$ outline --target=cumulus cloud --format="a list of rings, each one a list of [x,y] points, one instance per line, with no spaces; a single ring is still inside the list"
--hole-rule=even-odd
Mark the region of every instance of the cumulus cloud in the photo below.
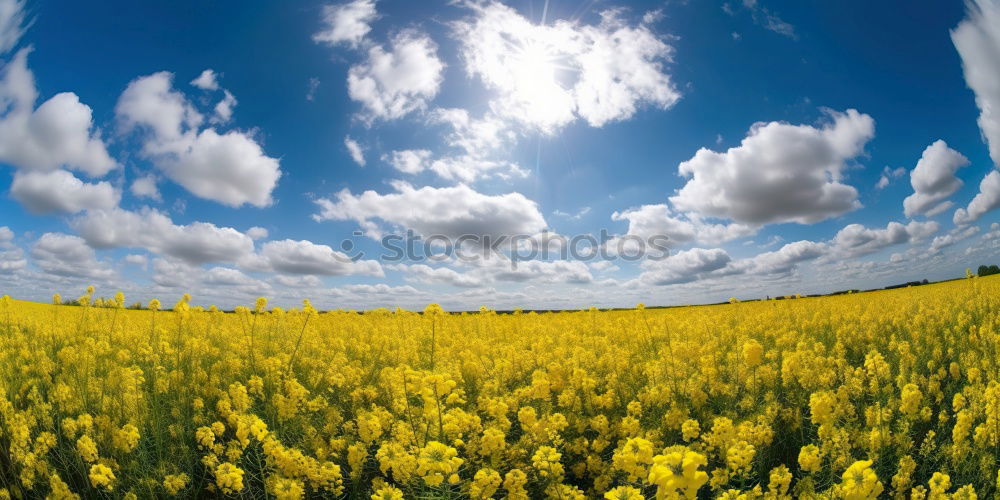
[[[135,179],[131,184],[130,191],[133,195],[139,198],[149,198],[160,202],[162,199],[157,186],[157,180],[155,176],[151,175],[145,175]]]
[[[219,124],[223,124],[231,121],[233,115],[234,109],[238,102],[233,94],[225,89],[223,99],[218,102],[214,108],[214,113],[211,119],[212,123]]]
[[[385,194],[369,191],[356,195],[345,189],[337,194],[335,199],[323,198],[315,201],[321,210],[313,216],[315,220],[355,220],[373,234],[381,234],[376,220],[415,231],[422,236],[443,235],[455,238],[464,234],[493,235],[537,234],[546,228],[546,223],[535,202],[516,192],[494,196],[482,194],[463,184],[451,187],[438,188],[427,186],[418,189],[404,182],[393,182],[395,192]]]
[[[360,144],[349,136],[345,136],[344,143],[352,160],[357,164],[362,167],[366,165],[366,161],[364,153],[364,150]]]
[[[942,140],[938,140],[925,149],[914,170],[910,172],[911,184],[914,190],[913,194],[903,200],[904,213],[908,218],[920,214],[931,216],[939,214],[951,207],[952,203],[945,200],[959,189],[964,183],[955,175],[958,169],[970,165],[969,159],[951,148]]]
[[[555,283],[586,284],[594,281],[588,265],[580,261],[558,260],[549,261],[539,260],[528,260],[513,262],[502,255],[494,255],[487,259],[482,259],[470,264],[470,269],[461,272],[449,267],[434,267],[424,264],[408,264],[393,265],[392,269],[404,272],[407,281],[429,284],[445,284],[460,287],[479,287],[499,282],[528,283]]]
[[[872,229],[859,224],[850,224],[841,229],[830,242],[831,248],[830,256],[843,259],[856,257],[873,253],[888,247],[905,243],[922,240],[937,232],[941,228],[936,221],[912,221],[906,225],[894,221],[888,223],[885,229]]]
[[[322,282],[318,277],[310,275],[292,276],[278,275],[274,277],[274,281],[283,286],[295,288],[316,288],[322,286]]]
[[[6,248],[0,247],[0,274],[12,274],[23,270],[27,268],[27,261],[24,257],[23,251],[19,248]]]
[[[438,108],[429,113],[429,123],[446,125],[451,129],[444,137],[445,143],[467,155],[475,157],[485,157],[494,152],[506,148],[516,140],[517,135],[511,128],[509,123],[491,111],[478,118],[471,117],[467,110],[459,108]]]
[[[681,96],[662,67],[671,59],[672,49],[644,23],[631,25],[621,18],[621,10],[603,11],[599,25],[585,25],[563,20],[547,25],[534,24],[513,9],[498,2],[465,2],[473,15],[454,24],[454,34],[459,43],[468,74],[481,80],[486,87],[497,94],[490,104],[493,112],[550,133],[580,117],[596,128],[606,123],[630,118],[642,106],[649,105],[664,109],[673,105]]]
[[[406,30],[394,36],[389,51],[380,45],[369,48],[367,60],[350,68],[348,75],[348,93],[350,98],[361,103],[365,107],[364,116],[370,122],[376,119],[392,120],[400,118],[414,111],[424,109],[429,101],[436,96],[442,82],[445,65],[437,56],[437,46],[427,35],[411,30]]]
[[[983,137],[988,144],[991,158],[995,164],[1000,165],[1000,83],[995,75],[1000,74],[1000,10],[1000,4],[994,0],[970,0],[966,2],[968,10],[966,17],[951,33],[952,40],[962,60],[966,83],[974,92],[977,104],[981,112],[978,121]]]
[[[828,111],[831,121],[818,127],[775,122],[755,124],[740,145],[721,153],[702,148],[691,159],[679,164],[679,172],[691,179],[670,200],[676,208],[706,216],[730,219],[743,224],[756,225],[789,222],[809,224],[840,215],[860,207],[857,189],[841,182],[841,175],[848,161],[862,154],[864,146],[874,135],[874,119],[853,109],[843,113]]]
[[[27,262],[21,249],[14,245],[14,232],[8,227],[4,226],[0,226],[0,274],[10,274],[27,268]]]
[[[451,129],[443,135],[444,142],[451,150],[440,158],[428,163],[427,168],[443,178],[449,180],[469,183],[481,178],[492,177],[506,179],[527,177],[528,172],[521,168],[517,164],[501,158],[507,158],[518,136],[509,122],[493,112],[486,112],[483,116],[476,118],[470,116],[468,111],[460,108],[437,108],[429,114],[429,123],[445,125]]]
[[[966,208],[960,208],[955,211],[953,218],[953,222],[958,225],[962,225],[969,224],[976,221],[986,213],[1000,207],[1000,172],[993,170],[980,182],[980,191],[973,199]]]
[[[247,235],[232,228],[221,227],[205,222],[195,222],[185,225],[177,225],[166,215],[154,209],[144,209],[138,212],[117,209],[90,211],[72,221],[72,225],[90,246],[97,248],[140,248],[191,264],[217,263],[231,263],[252,254],[254,249],[253,240]]]
[[[86,243],[93,248],[141,248],[160,256],[154,263],[154,271],[161,271],[159,281],[166,286],[181,286],[192,281],[186,275],[195,275],[203,264],[232,264],[245,271],[288,274],[301,274],[331,276],[356,275],[383,276],[382,268],[376,260],[353,260],[342,252],[334,251],[328,246],[305,241],[286,240],[265,242],[256,253],[254,240],[267,238],[267,230],[256,226],[243,233],[235,229],[204,222],[193,222],[189,224],[176,224],[166,215],[156,210],[148,208],[135,212],[115,208],[111,210],[90,211],[70,222]],[[182,274],[175,278],[168,276],[170,268]]]
[[[493,177],[508,179],[515,177],[526,177],[528,173],[512,163],[487,159],[468,155],[450,156],[434,159],[430,150],[411,150],[393,151],[390,155],[384,156],[382,161],[386,161],[398,171],[412,175],[427,171],[433,172],[443,179],[465,183],[471,183],[479,179]]]
[[[730,256],[725,250],[718,248],[713,249],[693,248],[688,250],[682,251],[661,260],[647,260],[642,263],[643,272],[639,276],[638,280],[646,284],[659,286],[693,282],[707,273],[725,268],[732,260]]]
[[[58,233],[45,233],[36,241],[31,250],[32,261],[39,268],[45,272],[56,276],[82,278],[108,278],[114,274],[104,263],[98,261],[94,250],[80,237]]]
[[[902,167],[899,167],[895,169],[890,169],[887,165],[883,170],[883,171],[875,187],[880,190],[886,188],[893,180],[901,177],[907,173],[906,169]]]
[[[24,0],[0,0],[0,54],[7,52],[17,45],[30,23],[26,17]]]
[[[987,240],[1000,239],[1000,223],[992,223],[990,227],[990,231],[983,234],[982,239]]]
[[[502,179],[523,178],[528,176],[528,172],[522,169],[514,163],[463,155],[464,156],[450,156],[437,159],[431,162],[428,168],[444,179],[465,183],[471,183],[481,178],[494,177]]]
[[[243,260],[240,265],[255,271],[276,272],[281,274],[335,276],[353,275],[384,276],[381,265],[375,260],[353,260],[342,252],[334,251],[331,247],[306,241],[291,240],[269,241],[263,245],[259,254]]]
[[[264,283],[251,277],[236,269],[221,267],[212,267],[203,274],[202,283],[210,285],[214,285],[232,287],[250,287],[258,290],[264,287]]]
[[[376,20],[377,14],[374,0],[355,0],[347,3],[332,5],[325,5],[322,10],[322,19],[323,25],[322,29],[313,35],[314,42],[330,45],[346,44],[356,48],[371,30],[371,23]]]
[[[719,274],[745,274],[768,275],[781,275],[791,273],[798,264],[819,258],[829,252],[829,246],[825,243],[803,240],[786,244],[777,250],[759,254],[751,258],[734,261],[725,269],[721,270]]]
[[[445,284],[460,287],[478,287],[483,285],[484,281],[482,276],[459,272],[449,267],[432,267],[425,264],[413,264],[411,265],[402,264],[398,265],[393,265],[390,269],[401,271],[405,273],[405,279],[409,281],[427,284]]]
[[[120,199],[120,192],[107,182],[85,183],[66,170],[55,170],[50,172],[29,171],[16,173],[10,189],[11,196],[30,212],[37,215],[70,214],[90,209],[105,210],[116,207]]]
[[[431,151],[422,149],[420,150],[409,150],[393,151],[390,155],[383,158],[383,161],[386,161],[394,167],[398,171],[409,174],[417,174],[425,170],[429,165],[429,160],[431,156]]]
[[[262,227],[252,227],[246,231],[247,236],[256,241],[261,240],[268,238],[269,234],[268,230]]]
[[[117,166],[109,155],[98,131],[94,129],[91,108],[81,103],[75,94],[67,92],[57,94],[34,109],[34,105],[38,97],[33,74],[27,66],[27,60],[30,49],[22,49],[3,68],[0,77],[0,162],[11,164],[17,169],[49,172],[65,167],[83,172],[92,177],[101,177]]]
[[[667,236],[673,245],[697,241],[709,244],[716,244],[751,235],[756,232],[756,228],[748,225],[736,223],[728,224],[717,224],[707,223],[698,218],[696,214],[685,215],[673,213],[669,206],[662,204],[655,204],[613,213],[612,220],[629,222],[628,235],[634,235],[644,239],[648,239],[654,236]]]
[[[205,69],[200,75],[190,82],[190,84],[200,89],[210,91],[214,91],[220,89],[217,79],[216,73],[211,69]]]
[[[981,229],[977,226],[958,227],[945,235],[935,237],[928,248],[928,254],[934,255],[940,253],[942,249],[952,246],[961,241],[977,234]]]
[[[148,266],[148,258],[146,255],[134,254],[130,254],[125,256],[123,260],[126,264],[138,267],[144,270],[146,270]]]
[[[133,80],[120,97],[116,107],[116,113],[125,130],[143,129],[143,153],[155,163],[167,177],[181,185],[194,195],[234,207],[249,204],[260,207],[269,206],[273,202],[271,194],[281,175],[279,160],[266,156],[259,144],[246,133],[235,131],[220,133],[213,127],[201,128],[204,118],[182,94],[172,88],[173,74],[161,72]]]

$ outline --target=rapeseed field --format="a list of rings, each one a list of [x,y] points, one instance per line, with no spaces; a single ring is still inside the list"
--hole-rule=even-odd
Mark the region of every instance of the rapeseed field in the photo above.
[[[478,313],[447,314],[434,304],[419,313],[396,310],[318,312],[307,303],[294,311],[268,307],[266,299],[232,313],[193,307],[187,295],[169,310],[154,300],[145,310],[124,309],[125,297],[101,301],[91,289],[72,307],[20,302],[3,297],[0,313],[0,498],[123,498],[225,496],[236,498],[492,498],[725,499],[844,498],[996,498],[1000,447],[1000,370],[998,363],[1000,279],[975,277],[946,283],[863,294],[664,309],[499,314],[482,308]]]

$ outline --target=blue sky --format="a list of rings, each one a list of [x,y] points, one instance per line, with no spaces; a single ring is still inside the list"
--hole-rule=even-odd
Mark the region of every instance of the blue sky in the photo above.
[[[1000,119],[989,112],[1000,107],[1000,4],[993,0],[929,3],[902,14],[894,6],[851,1],[820,4],[772,0],[716,2],[399,1],[306,2],[99,2],[0,0],[0,294],[43,301],[56,291],[71,297],[93,283],[107,297],[122,289],[132,301],[194,294],[196,302],[231,307],[264,295],[287,307],[307,297],[326,308],[418,307],[436,301],[451,309],[664,305],[884,286],[914,279],[956,277],[966,268],[999,261]],[[611,234],[607,247],[659,235],[670,239],[671,256],[665,259],[531,258],[514,263],[510,247],[478,263],[453,257],[433,262],[385,260],[379,241],[390,234],[444,235],[594,235]]]

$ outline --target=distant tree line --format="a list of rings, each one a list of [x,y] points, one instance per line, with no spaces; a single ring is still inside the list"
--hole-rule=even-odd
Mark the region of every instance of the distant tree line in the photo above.
[[[981,277],[997,274],[1000,274],[1000,266],[996,265],[989,265],[991,266],[984,265],[979,266],[977,274]]]

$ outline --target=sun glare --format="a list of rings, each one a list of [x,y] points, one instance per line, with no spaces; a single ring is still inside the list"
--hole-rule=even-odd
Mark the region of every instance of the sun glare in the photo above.
[[[534,123],[545,124],[558,123],[567,118],[566,113],[572,113],[572,97],[569,90],[562,85],[559,78],[560,72],[566,69],[559,65],[561,51],[556,46],[541,42],[534,42],[515,47],[510,59],[512,64],[510,69],[514,85],[514,96],[518,105],[523,106],[524,110]]]

